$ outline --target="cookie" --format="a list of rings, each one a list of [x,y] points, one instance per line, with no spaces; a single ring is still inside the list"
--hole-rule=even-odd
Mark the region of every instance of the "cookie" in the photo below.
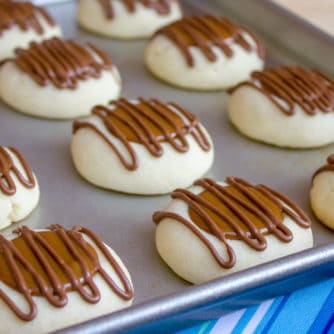
[[[85,44],[74,40],[63,40],[54,38],[40,43],[31,43],[29,49],[17,49],[15,58],[6,62],[0,69],[0,95],[4,102],[21,112],[34,116],[55,119],[68,119],[88,115],[92,107],[99,103],[106,103],[110,100],[119,96],[121,88],[121,80],[117,69],[107,54],[90,43]]]
[[[242,179],[229,176],[224,182],[217,182],[211,179],[201,179],[195,182],[193,187],[188,190],[182,189],[175,190],[171,195],[172,200],[165,210],[154,214],[153,219],[157,225],[156,232],[156,245],[158,252],[162,258],[173,271],[186,280],[193,283],[200,283],[260,264],[311,247],[313,242],[310,220],[301,208],[280,193],[264,185],[253,185]]]
[[[79,24],[84,28],[95,33],[119,39],[135,39],[149,37],[158,29],[178,19],[182,16],[181,9],[177,0],[78,0],[77,17]]]
[[[1,287],[0,308],[1,329],[3,333],[46,333],[91,319],[120,309],[131,305],[133,298],[133,289],[129,273],[115,252],[103,243],[95,233],[86,228],[78,226],[68,230],[58,225],[54,225],[47,230],[32,230],[27,227],[23,227],[15,231],[15,235],[8,239],[0,235],[0,273]]]
[[[28,47],[29,43],[33,41],[39,41],[53,37],[61,36],[61,30],[60,28],[53,19],[42,7],[36,6],[28,2],[24,2],[0,1],[0,61],[6,58],[14,56],[14,50],[19,47],[23,48]]]
[[[8,147],[0,146],[0,229],[4,229],[13,223],[22,220],[28,216],[38,204],[40,195],[38,182],[36,177],[22,154],[16,149],[12,147]]]
[[[231,89],[227,108],[230,121],[241,133],[250,138],[266,143],[282,147],[299,148],[308,148],[322,146],[334,142],[334,80],[317,70],[292,66],[288,67],[269,68],[263,71],[252,73],[251,79],[236,86]]]
[[[127,100],[123,98],[106,105],[99,105],[94,108],[91,116],[85,119],[74,121],[71,147],[72,157],[77,171],[87,180],[97,186],[122,192],[147,195],[167,193],[178,187],[187,187],[197,178],[203,175],[211,166],[214,154],[210,136],[194,115],[175,103],[163,103],[155,99],[147,99]]]
[[[310,192],[310,203],[313,211],[317,218],[323,223],[330,228],[334,230],[334,219],[333,202],[334,196],[333,192],[334,186],[334,155],[330,155],[327,159],[327,164],[319,168],[314,174],[312,180],[312,184]]]
[[[156,32],[147,45],[145,52],[145,62],[148,69],[158,78],[168,83],[185,89],[210,90],[225,89],[249,78],[251,72],[255,70],[262,70],[264,63],[264,50],[262,45],[253,34],[226,18],[205,15],[199,16],[187,17],[165,27]]]

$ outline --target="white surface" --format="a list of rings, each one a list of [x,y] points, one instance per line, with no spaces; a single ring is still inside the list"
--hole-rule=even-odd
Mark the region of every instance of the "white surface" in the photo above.
[[[161,143],[163,150],[163,155],[160,157],[155,157],[149,152],[145,146],[139,143],[130,142],[138,158],[139,165],[137,169],[133,171],[127,170],[108,143],[91,129],[87,128],[80,128],[72,137],[71,147],[72,157],[77,171],[87,180],[95,185],[106,188],[128,193],[141,194],[157,194],[168,193],[178,187],[186,187],[192,184],[194,180],[206,173],[213,163],[214,151],[212,146],[211,151],[205,152],[190,134],[185,137],[189,145],[189,150],[184,153],[177,152],[169,143]],[[102,121],[96,116],[92,115],[88,120],[107,136],[130,162],[130,158],[126,149],[120,141],[108,131]],[[202,126],[202,130],[209,136]]]
[[[220,48],[213,46],[212,49],[218,59],[214,62],[210,62],[198,47],[190,47],[190,51],[194,59],[194,66],[190,67],[187,63],[185,57],[175,43],[163,35],[158,35],[151,40],[148,44],[145,51],[145,63],[148,69],[158,78],[170,84],[187,89],[210,90],[214,90],[227,88],[249,78],[251,72],[255,70],[261,70],[263,67],[263,61],[258,55],[255,42],[251,36],[244,32],[244,37],[256,50],[249,52],[240,46],[236,44],[230,46],[234,55],[230,58],[226,56]]]
[[[117,69],[114,65],[111,71],[103,71],[100,78],[91,78],[84,81],[79,81],[77,89],[59,89],[50,83],[46,86],[40,86],[27,74],[23,72],[12,62],[6,62],[0,69],[0,95],[3,101],[18,111],[31,115],[45,118],[56,119],[68,119],[88,115],[95,104],[106,103],[110,100],[118,97],[121,89],[121,80]]]
[[[230,120],[232,123],[240,132],[248,137],[271,144],[283,147],[298,148],[309,148],[322,146],[334,142],[334,113],[324,113],[318,110],[315,116],[311,116],[305,113],[299,105],[295,105],[295,115],[289,116],[284,113],[266,96],[254,88],[246,86],[241,86],[232,93],[229,99],[227,108]]]
[[[28,216],[35,208],[39,201],[40,194],[38,182],[36,177],[34,174],[35,182],[36,184],[34,188],[27,188],[23,185],[21,183],[13,172],[10,172],[10,176],[11,176],[15,184],[16,190],[15,194],[11,195],[6,195],[0,189],[0,229],[3,229],[9,226],[10,224],[21,220]],[[25,178],[27,177],[24,168],[14,153],[6,148],[7,153],[11,156],[15,166],[19,171]]]
[[[168,218],[163,219],[157,226],[156,231],[156,245],[158,252],[162,258],[172,270],[187,281],[197,284],[201,283],[266,262],[300,251],[313,246],[313,239],[311,227],[306,229],[301,227],[287,216],[284,216],[284,225],[289,228],[293,235],[293,240],[288,243],[281,242],[277,237],[272,234],[265,236],[267,243],[267,248],[262,251],[256,251],[241,240],[226,240],[234,251],[236,256],[236,263],[232,268],[226,269],[218,264],[207,247],[188,227],[174,219]],[[191,222],[187,204],[179,199],[176,199],[171,201],[164,211],[169,212],[174,212]],[[194,224],[195,228],[212,243],[214,247],[224,259],[228,258],[225,245],[216,237],[199,228]],[[197,186],[189,189],[194,193],[198,194],[204,190],[202,187]]]
[[[161,27],[170,23],[180,18],[182,15],[180,7],[177,1],[172,2],[170,14],[165,15],[161,15],[151,8],[147,8],[139,2],[136,3],[136,11],[132,13],[128,11],[126,6],[120,0],[111,0],[114,8],[115,17],[111,20],[105,17],[103,9],[98,0],[78,0],[77,19],[81,26],[93,32],[111,37],[123,39],[131,39],[148,37]]]
[[[59,308],[53,306],[48,302],[46,298],[38,296],[32,296],[37,306],[37,316],[34,320],[27,322],[20,320],[8,307],[0,298],[1,314],[0,312],[1,332],[8,334],[26,333],[33,334],[49,332],[105,314],[113,312],[117,310],[131,305],[133,300],[125,301],[116,295],[99,274],[95,274],[94,281],[101,294],[101,298],[99,302],[95,304],[91,304],[82,299],[79,293],[72,291],[67,293],[68,298],[68,302],[65,307]],[[25,300],[20,293],[0,282],[0,287],[21,309],[28,310]],[[99,257],[100,262],[102,266],[114,281],[121,287],[118,276],[98,248],[94,247]],[[130,275],[122,262],[115,252],[109,247],[107,248],[130,280]],[[90,240],[88,237],[84,236],[86,240]],[[89,243],[93,246],[94,242]]]
[[[48,38],[61,36],[62,34],[60,27],[56,25],[51,27],[48,23],[41,15],[37,14],[36,16],[38,19],[44,31],[42,34],[38,34],[33,28],[29,28],[29,29],[25,31],[21,29],[16,23],[9,29],[4,30],[0,37],[0,61],[8,57],[13,57],[15,48],[19,47],[24,48],[28,47],[29,43],[32,41],[38,42]]]

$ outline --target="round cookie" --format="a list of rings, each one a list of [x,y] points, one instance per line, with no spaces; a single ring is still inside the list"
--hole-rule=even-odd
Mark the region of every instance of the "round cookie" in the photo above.
[[[167,193],[178,187],[187,187],[197,178],[205,174],[212,165],[214,153],[210,136],[195,116],[175,103],[163,103],[155,99],[147,99],[128,100],[121,98],[105,106],[101,105],[94,108],[90,117],[74,121],[71,148],[72,157],[77,171],[87,180],[95,185],[105,188],[129,193],[149,195]]]
[[[334,212],[333,208],[334,192],[333,193],[334,185],[334,155],[332,155],[327,158],[327,163],[316,171],[313,176],[311,189],[310,192],[310,203],[313,211],[316,216],[319,220],[330,228],[334,230]]]
[[[292,66],[267,69],[261,72],[252,73],[251,79],[240,84],[231,89],[227,108],[230,121],[241,133],[253,139],[277,146],[295,148],[308,148],[322,146],[334,142],[334,81],[319,71]]]
[[[39,186],[36,177],[27,162],[19,151],[12,147],[8,147],[0,146],[0,229],[4,229],[13,223],[21,220],[28,216],[38,204],[40,195]]]
[[[200,283],[260,264],[310,247],[314,244],[310,226],[311,222],[305,213],[295,204],[277,192],[264,185],[252,185],[246,181],[238,178],[229,177],[223,182],[219,182],[209,179],[201,179],[195,182],[194,186],[188,190],[182,189],[175,190],[171,195],[173,199],[164,211],[155,213],[152,218],[157,225],[156,232],[156,245],[158,252],[162,258],[173,271],[186,280],[193,283]]]
[[[95,33],[115,38],[124,39],[135,39],[149,37],[158,29],[180,18],[182,15],[181,9],[177,0],[87,0],[78,0],[77,17],[79,24],[84,28]]]
[[[131,305],[133,298],[133,289],[129,273],[115,252],[107,246],[91,231],[86,228],[78,227],[68,230],[60,226],[52,226],[47,230],[32,230],[27,227],[23,227],[15,231],[16,235],[9,239],[0,236],[1,249],[0,254],[1,276],[1,311],[0,316],[2,333],[47,333],[103,315],[107,314]],[[8,255],[13,257],[11,261],[7,262]]]
[[[147,45],[145,52],[145,64],[152,73],[160,79],[170,84],[187,89],[210,90],[225,89],[249,78],[251,71],[260,70],[264,67],[264,50],[260,42],[248,31],[240,27],[226,18],[207,16],[199,16],[187,17],[165,27],[156,32]]]
[[[0,4],[0,61],[6,58],[14,56],[14,50],[19,47],[23,48],[28,47],[29,43],[33,41],[41,41],[53,37],[61,36],[61,29],[52,18],[42,7],[36,6],[28,2],[23,2],[1,1]]]
[[[17,49],[15,58],[4,63],[0,68],[0,95],[4,102],[21,112],[35,116],[54,119],[65,119],[88,115],[92,107],[99,103],[106,103],[110,100],[119,96],[121,88],[121,80],[117,69],[112,63],[108,55],[93,45],[70,40],[63,40],[54,38],[40,43],[33,42],[28,49]]]

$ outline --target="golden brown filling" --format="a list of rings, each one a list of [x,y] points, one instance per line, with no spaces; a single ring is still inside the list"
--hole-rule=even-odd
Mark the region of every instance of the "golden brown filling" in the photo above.
[[[74,290],[63,268],[61,268],[50,252],[37,241],[35,244],[38,248],[44,258],[45,261],[40,261],[34,252],[21,235],[11,241],[16,250],[20,253],[38,275],[46,281],[46,288],[53,289],[53,286],[50,280],[50,276],[45,269],[45,264],[50,265],[56,274],[60,284],[64,287],[66,291],[72,291]],[[37,233],[57,255],[73,272],[75,279],[82,283],[84,280],[84,275],[83,271],[80,267],[79,261],[77,261],[61,239],[58,234],[50,231],[43,231]],[[97,255],[93,247],[86,243],[90,253],[93,257],[95,261],[95,265],[93,262],[77,243],[73,243],[74,251],[78,253],[80,258],[86,263],[89,275],[93,276],[97,270]],[[0,253],[0,280],[14,289],[17,289],[17,286],[14,275],[5,258],[4,253]],[[40,290],[30,270],[28,272],[21,262],[17,262],[20,272],[23,276],[28,288],[30,289],[32,295],[42,295]]]
[[[222,202],[219,198],[209,191],[205,191],[199,194],[200,199],[204,200],[211,206],[231,219],[237,224],[238,228],[242,229],[244,232],[249,233],[249,229],[245,223],[245,219],[240,219],[241,215],[247,219],[264,235],[269,234],[268,230],[265,225],[263,220],[236,201],[230,197],[230,201],[233,203],[234,211]],[[216,224],[223,233],[227,239],[240,239],[240,237],[229,223],[219,215],[205,205],[201,205],[205,212]],[[255,189],[251,188],[248,190],[271,211],[277,219],[281,222],[283,221],[283,214],[281,208],[275,203],[262,193]],[[228,193],[235,196],[239,199],[246,202],[251,207],[255,210],[256,208],[253,201],[251,201],[234,186],[228,186],[224,188]],[[208,225],[190,206],[189,210],[189,214],[192,221],[199,227],[207,232],[211,233]]]

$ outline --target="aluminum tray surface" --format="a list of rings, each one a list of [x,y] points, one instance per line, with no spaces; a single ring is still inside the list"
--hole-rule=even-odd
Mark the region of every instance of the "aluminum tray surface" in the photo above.
[[[71,2],[49,5],[49,11],[62,26],[65,36],[92,42],[106,51],[118,67],[123,79],[123,96],[130,98],[139,96],[156,97],[164,101],[175,101],[196,114],[212,135],[215,146],[215,163],[207,176],[220,180],[230,175],[243,177],[254,183],[264,183],[280,191],[298,203],[310,214],[314,221],[313,230],[317,247],[308,251],[193,288],[169,270],[157,254],[154,243],[155,227],[151,219],[152,212],[163,208],[169,201],[169,196],[144,197],[127,195],[96,188],[79,177],[73,166],[69,150],[72,123],[68,121],[51,121],[25,116],[0,103],[1,114],[0,135],[2,145],[15,146],[24,154],[38,177],[41,190],[40,206],[22,223],[36,229],[53,224],[61,224],[67,227],[80,224],[91,228],[120,255],[132,275],[135,289],[135,305],[131,308],[68,330],[67,333],[83,333],[123,331],[130,332],[170,332],[186,320],[190,323],[201,319],[220,315],[225,312],[260,301],[271,296],[327,276],[332,269],[334,258],[334,247],[330,245],[319,247],[333,240],[333,233],[317,222],[309,210],[308,195],[312,173],[323,163],[334,147],[330,146],[314,150],[285,150],[251,141],[237,133],[228,121],[225,109],[227,95],[223,92],[202,93],[185,91],[171,87],[153,78],[143,66],[143,53],[147,41],[112,41],[86,32],[78,28],[75,21],[75,4]],[[231,12],[244,22],[239,12],[243,1],[234,1],[235,7],[228,1],[208,1],[190,0],[184,2],[185,14],[208,12],[225,15]],[[263,33],[258,25],[253,27],[269,48],[270,62],[296,63],[307,64],[296,52],[290,53],[275,42],[267,31]],[[275,9],[262,4],[267,16],[276,14]],[[329,46],[320,40],[318,47],[319,51]],[[300,22],[294,22],[288,21],[301,29]],[[319,58],[319,66],[324,67],[324,62]],[[252,12],[248,10],[248,26]],[[310,34],[304,41],[312,42]]]

